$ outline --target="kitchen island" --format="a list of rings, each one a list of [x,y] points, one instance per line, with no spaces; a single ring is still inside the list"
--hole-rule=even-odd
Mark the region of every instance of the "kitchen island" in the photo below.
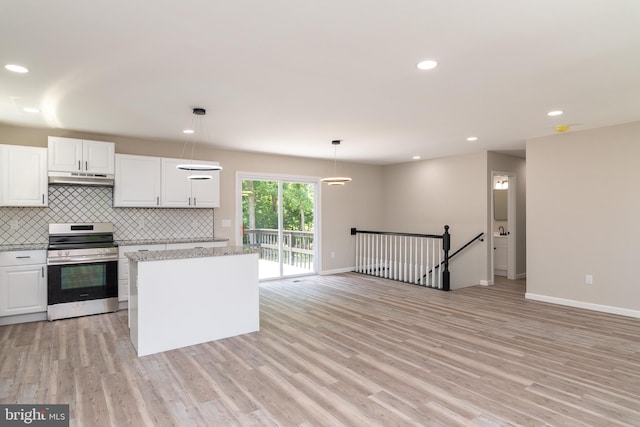
[[[129,310],[130,338],[139,356],[146,355],[252,332],[259,331],[258,252],[247,247],[214,247],[212,248],[180,249],[128,253],[130,268],[130,291]]]

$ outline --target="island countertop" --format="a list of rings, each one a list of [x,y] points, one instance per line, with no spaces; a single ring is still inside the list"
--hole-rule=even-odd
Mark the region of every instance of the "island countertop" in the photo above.
[[[252,254],[259,252],[254,248],[239,246],[227,246],[225,247],[197,248],[187,249],[174,249],[153,251],[135,252],[127,253],[126,256],[130,261],[139,262],[153,261],[172,260],[194,258],[214,257],[236,255]]]
[[[116,240],[117,246],[130,246],[145,245],[164,244],[187,243],[221,242],[228,242],[229,239],[223,238],[202,237],[198,238],[174,238],[152,239],[146,239],[128,240],[120,239]]]

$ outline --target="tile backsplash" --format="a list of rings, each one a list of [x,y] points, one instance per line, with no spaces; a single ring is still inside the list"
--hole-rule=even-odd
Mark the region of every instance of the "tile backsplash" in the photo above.
[[[214,237],[214,209],[116,208],[112,207],[113,187],[104,187],[53,185],[49,187],[49,206],[45,208],[0,208],[0,244],[6,245],[48,242],[48,223],[94,222],[112,222],[114,226],[114,239],[119,240],[131,240]]]

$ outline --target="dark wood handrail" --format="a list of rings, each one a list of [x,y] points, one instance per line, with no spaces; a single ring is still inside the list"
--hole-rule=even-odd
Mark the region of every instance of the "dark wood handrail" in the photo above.
[[[372,234],[381,235],[387,235],[400,236],[413,237],[436,238],[442,239],[444,235],[428,234],[407,233],[397,232],[375,231],[371,231],[359,230],[355,228],[351,228],[351,235],[355,235],[358,233]]]
[[[447,262],[448,265],[448,261],[467,247],[477,240],[482,241],[484,241],[483,237],[485,232],[481,232],[461,247],[458,249],[452,254],[445,258],[446,261],[442,261],[439,265],[437,265],[422,277],[421,281],[426,278],[427,275],[432,273],[433,271],[437,269],[446,262]]]

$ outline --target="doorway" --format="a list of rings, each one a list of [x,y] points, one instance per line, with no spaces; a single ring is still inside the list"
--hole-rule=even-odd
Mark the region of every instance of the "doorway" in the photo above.
[[[511,280],[516,280],[516,214],[516,176],[508,172],[497,172],[492,172],[491,211],[491,221],[492,261],[492,277],[499,276],[503,276]]]
[[[238,184],[241,194],[241,205],[242,243],[259,251],[259,280],[265,280],[302,275],[315,274],[317,270],[317,235],[317,179],[311,179],[265,175],[257,175],[238,173]]]

